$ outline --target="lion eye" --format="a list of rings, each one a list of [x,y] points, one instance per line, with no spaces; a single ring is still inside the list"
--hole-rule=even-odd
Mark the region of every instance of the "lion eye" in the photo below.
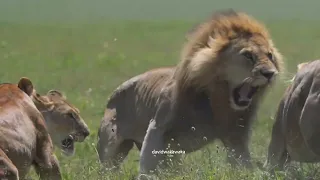
[[[249,60],[253,62],[254,62],[254,58],[252,53],[248,51],[246,51],[242,53],[243,56]]]
[[[67,116],[71,118],[75,118],[74,114],[71,112],[72,113],[67,113]]]
[[[269,53],[268,51],[267,56],[270,60],[273,60],[273,54],[270,52]]]

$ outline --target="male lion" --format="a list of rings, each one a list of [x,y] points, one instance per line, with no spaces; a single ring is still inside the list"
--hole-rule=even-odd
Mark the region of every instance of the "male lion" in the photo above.
[[[78,110],[68,103],[65,98],[57,91],[53,90],[49,91],[47,95],[43,96],[39,95],[35,90],[30,80],[26,78],[21,78],[18,85],[6,83],[0,85],[0,147],[11,161],[19,172],[19,177],[23,179],[33,164],[41,179],[49,179],[60,180],[61,178],[59,163],[53,153],[52,141],[61,148],[66,155],[72,155],[74,151],[74,141],[82,141],[89,135],[89,131],[86,125],[78,114]]]
[[[320,88],[320,59],[306,63],[298,64],[298,71],[291,85],[287,88],[278,108],[272,130],[272,135],[268,150],[268,156],[266,161],[264,167],[271,171],[276,170],[283,170],[285,165],[291,161],[306,162],[312,163],[313,162],[320,162],[320,145],[319,141],[320,135],[320,120],[319,122],[320,98],[319,94]]]
[[[230,163],[237,164],[235,158],[239,158],[239,162],[247,167],[251,167],[250,156],[248,146],[248,141],[252,122],[255,117],[259,103],[264,95],[268,86],[273,84],[276,76],[282,68],[282,59],[264,26],[251,17],[243,13],[231,10],[215,13],[212,18],[190,33],[182,52],[181,60],[176,67],[155,69],[136,76],[125,82],[114,91],[108,102],[99,130],[97,148],[100,160],[103,164],[117,166],[128,153],[134,143],[141,150],[140,169],[140,174],[148,173],[156,168],[158,162],[164,158],[162,154],[153,155],[152,150],[165,150],[168,145],[171,150],[183,150],[187,153],[195,151],[212,142],[216,139],[220,139],[229,150],[229,155],[236,156],[228,159]]]

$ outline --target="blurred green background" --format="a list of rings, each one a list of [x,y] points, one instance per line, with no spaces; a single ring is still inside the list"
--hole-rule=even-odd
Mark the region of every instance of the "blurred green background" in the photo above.
[[[264,162],[265,158],[275,111],[284,89],[296,71],[296,65],[301,62],[313,60],[320,57],[320,29],[318,11],[320,1],[312,0],[301,1],[295,0],[264,1],[254,0],[231,1],[205,0],[194,1],[188,0],[155,1],[137,0],[133,1],[125,0],[70,0],[66,1],[58,0],[53,1],[45,0],[0,0],[0,82],[17,82],[21,76],[28,76],[41,94],[51,89],[58,89],[63,91],[71,102],[80,109],[83,117],[91,129],[92,134],[85,142],[77,145],[76,155],[71,158],[64,157],[57,148],[57,154],[61,163],[64,179],[68,180],[103,179],[131,179],[137,174],[138,166],[138,151],[132,151],[127,161],[119,173],[109,173],[103,176],[99,175],[99,165],[95,148],[97,131],[108,96],[117,86],[127,79],[152,68],[176,64],[186,32],[195,25],[210,15],[213,11],[228,8],[245,11],[265,23],[271,34],[279,50],[284,55],[287,69],[277,85],[266,97],[259,111],[258,118],[254,125],[251,149],[254,161]],[[250,173],[244,170],[234,171],[225,162],[225,153],[215,145],[211,145],[199,151],[191,154],[187,157],[182,169],[174,173],[163,173],[161,179],[284,179],[284,175],[290,178],[305,179],[309,176],[318,177],[314,173],[318,166],[307,167],[299,165],[295,166],[296,170],[275,177],[271,177],[256,169]],[[29,174],[35,178],[35,173]]]

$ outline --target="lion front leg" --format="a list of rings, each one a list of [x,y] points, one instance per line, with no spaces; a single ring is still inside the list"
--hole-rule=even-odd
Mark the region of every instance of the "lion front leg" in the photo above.
[[[251,158],[248,145],[249,140],[248,139],[248,133],[243,132],[243,134],[240,134],[236,133],[231,135],[227,137],[222,139],[222,141],[227,150],[227,162],[231,164],[233,166],[231,167],[239,166],[243,166],[249,169],[253,168],[251,161]]]
[[[62,180],[61,172],[60,169],[59,162],[56,157],[52,154],[50,158],[50,165],[46,165],[42,163],[39,163],[35,162],[34,165],[36,172],[39,176],[41,180]]]
[[[165,164],[164,162],[165,158],[165,154],[160,153],[166,149],[165,144],[165,133],[168,129],[169,125],[174,121],[173,114],[175,114],[175,106],[173,106],[170,96],[172,95],[169,87],[165,87],[162,91],[158,100],[157,99],[158,108],[153,119],[149,123],[149,125],[145,136],[142,145],[140,155],[140,166],[139,179],[149,179],[151,174],[153,170],[156,174],[156,169],[158,165],[160,165],[161,160]]]
[[[40,179],[45,180],[60,180],[62,179],[60,169],[59,162],[53,153],[53,145],[50,136],[47,134],[38,134],[37,140],[36,151],[36,156],[34,160],[33,164],[37,173],[40,177]]]
[[[19,173],[17,168],[16,167],[8,157],[0,148],[1,153],[0,162],[0,169],[1,173],[0,175],[0,179],[15,180],[19,180]]]
[[[164,133],[163,129],[156,127],[156,125],[155,120],[152,120],[149,125],[147,132],[144,139],[140,155],[140,176],[144,176],[151,173],[153,171],[155,171],[161,160],[164,160],[164,155],[159,153],[161,150],[165,150],[165,146],[164,142],[163,133]]]

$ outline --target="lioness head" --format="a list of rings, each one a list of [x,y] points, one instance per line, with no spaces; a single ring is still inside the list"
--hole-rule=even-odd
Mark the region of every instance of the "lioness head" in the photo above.
[[[33,86],[31,81],[27,78],[21,78],[17,86],[30,96],[38,109],[41,112],[45,119],[47,127],[54,144],[61,148],[63,152],[67,155],[74,155],[74,142],[82,142],[90,133],[88,127],[79,114],[79,110],[69,103],[64,95],[60,92],[56,90],[51,90],[45,95],[41,95],[37,93]]]
[[[230,104],[233,109],[242,110],[247,108],[259,90],[263,89],[272,83],[279,72],[282,68],[282,57],[274,45],[265,27],[254,19],[244,13],[236,12],[231,10],[215,13],[211,19],[195,28],[188,37],[182,56],[182,61],[180,65],[180,71],[187,71],[182,78],[190,82],[185,84],[192,84],[200,88],[213,89],[218,87],[217,82],[224,82],[228,83]]]
[[[297,71],[298,71],[304,67],[306,65],[310,63],[308,62],[303,62],[305,63],[301,63],[297,65]]]
[[[301,69],[306,65],[310,63],[308,62],[303,62],[305,63],[301,63],[297,65],[297,72]],[[294,81],[296,76],[294,74],[293,78],[288,82],[293,82]]]

